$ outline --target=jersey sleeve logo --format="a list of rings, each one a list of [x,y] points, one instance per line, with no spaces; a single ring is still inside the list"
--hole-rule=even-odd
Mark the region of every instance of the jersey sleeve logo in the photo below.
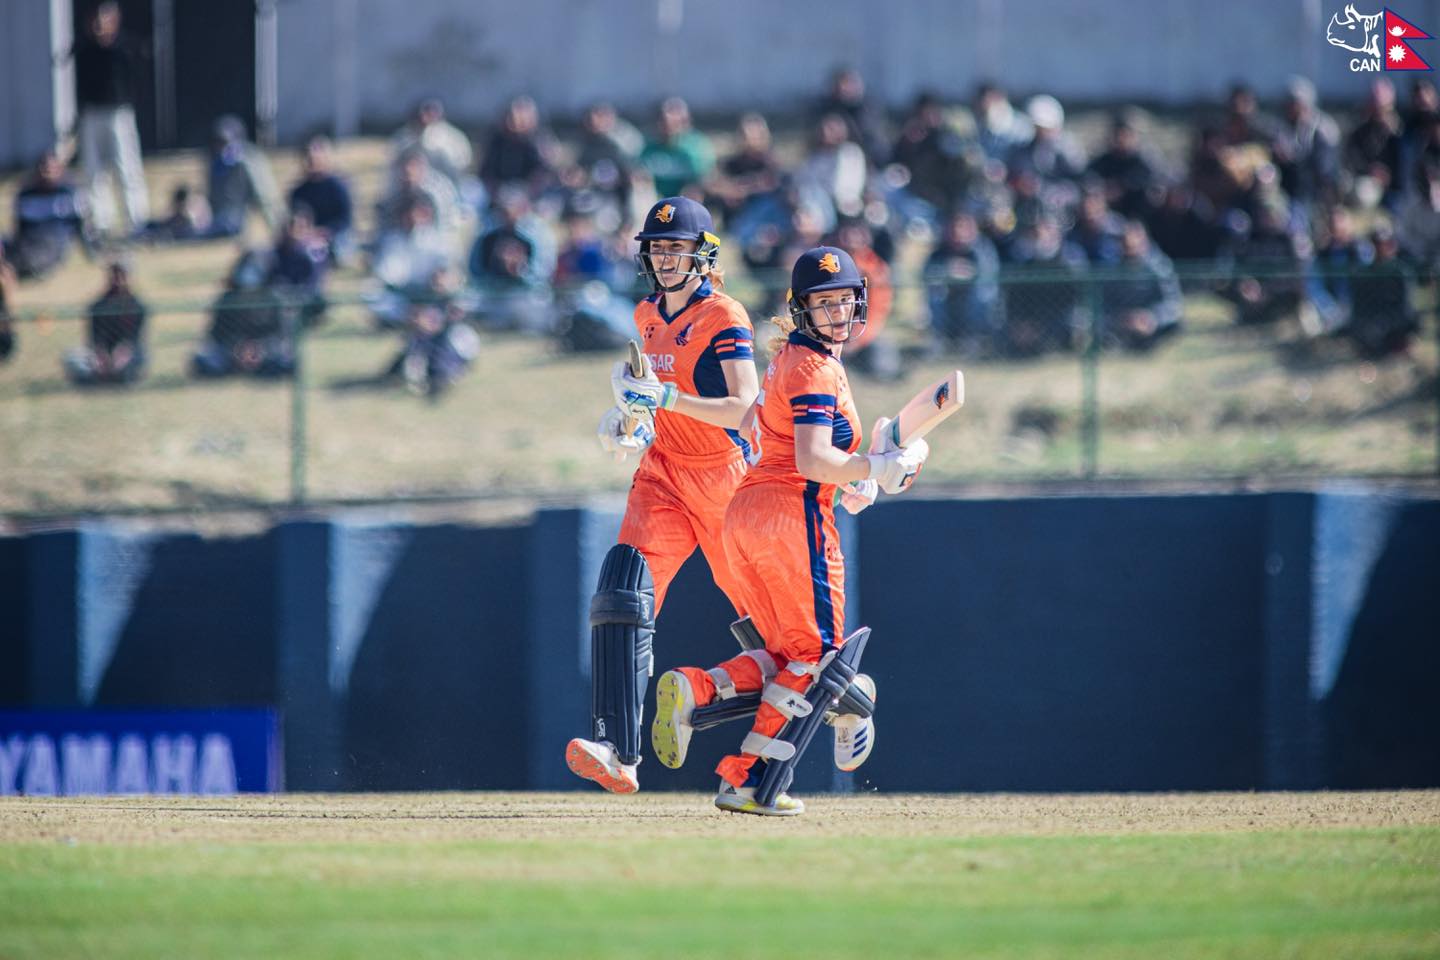
[[[673,341],[675,346],[680,347],[687,346],[690,332],[693,326],[693,322],[686,324],[682,330],[677,334]]]

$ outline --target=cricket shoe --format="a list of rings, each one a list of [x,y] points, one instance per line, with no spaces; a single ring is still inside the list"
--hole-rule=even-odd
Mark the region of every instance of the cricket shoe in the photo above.
[[[622,763],[613,745],[607,741],[597,742],[575,737],[566,747],[566,762],[571,771],[580,777],[594,781],[610,793],[630,794],[638,791],[637,765]]]
[[[695,706],[693,689],[687,677],[679,671],[668,671],[659,678],[656,691],[656,711],[651,727],[652,748],[657,758],[667,767],[678,769],[683,765],[693,731],[691,720]]]
[[[762,805],[755,800],[755,787],[736,787],[722,779],[719,793],[715,798],[714,803],[717,808],[726,812],[741,813],[764,816],[796,816],[804,813],[804,803],[782,792],[771,807]]]
[[[875,738],[875,728],[873,716],[864,718],[851,714],[838,714],[830,721],[834,734],[834,761],[837,768],[846,772],[854,771],[865,762],[873,749]],[[857,674],[852,682],[874,702],[876,695],[876,685],[869,675]]]

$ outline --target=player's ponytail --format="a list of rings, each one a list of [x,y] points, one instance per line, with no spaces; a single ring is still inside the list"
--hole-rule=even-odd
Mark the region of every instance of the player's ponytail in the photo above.
[[[796,328],[794,319],[788,315],[782,316],[777,315],[770,318],[770,322],[780,331],[767,342],[767,348],[772,355],[777,353],[786,345],[789,336]]]
[[[717,290],[723,290],[725,282],[725,268],[716,260],[712,260],[708,267],[706,275],[710,281],[713,288]]]

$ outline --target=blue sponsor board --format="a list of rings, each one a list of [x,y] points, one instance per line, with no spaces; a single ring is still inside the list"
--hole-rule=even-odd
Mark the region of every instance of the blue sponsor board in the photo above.
[[[0,711],[0,795],[202,794],[225,795],[241,792],[277,792],[283,788],[278,712],[262,709],[131,711],[97,709]]]

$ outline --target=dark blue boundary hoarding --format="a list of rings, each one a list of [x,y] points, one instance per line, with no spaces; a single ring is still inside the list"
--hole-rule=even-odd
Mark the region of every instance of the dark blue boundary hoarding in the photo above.
[[[166,710],[38,710],[0,711],[0,795],[91,795],[124,794],[220,795],[275,792],[284,789],[279,714],[269,709]]]

